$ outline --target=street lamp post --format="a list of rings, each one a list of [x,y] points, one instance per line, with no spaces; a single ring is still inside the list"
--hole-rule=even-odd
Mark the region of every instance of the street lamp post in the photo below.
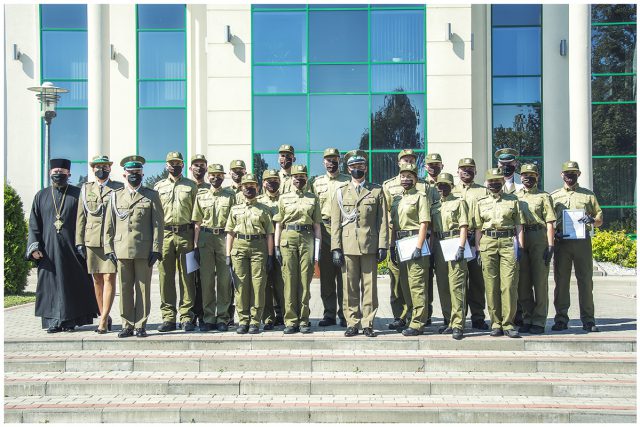
[[[51,82],[44,82],[41,86],[33,87],[29,87],[28,90],[37,92],[36,96],[41,104],[41,114],[45,122],[45,163],[43,169],[43,177],[46,176],[49,167],[50,153],[50,128],[52,120],[56,117],[56,106],[60,98],[60,94],[69,92],[70,90],[54,86]]]

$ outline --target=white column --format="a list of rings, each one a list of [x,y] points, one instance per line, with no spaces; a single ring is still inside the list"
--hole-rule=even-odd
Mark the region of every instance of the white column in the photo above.
[[[581,170],[580,184],[585,187],[592,188],[593,182],[592,174],[591,105],[591,33],[590,4],[569,4],[569,39],[568,43],[569,69],[569,100],[570,122],[570,152],[571,160],[577,161]]]
[[[87,8],[88,64],[88,160],[97,155],[108,154],[103,152],[104,145],[103,140],[103,66],[102,62],[103,52],[101,40],[102,28],[102,18],[104,6],[99,4],[89,4]],[[88,174],[92,178],[92,172]]]

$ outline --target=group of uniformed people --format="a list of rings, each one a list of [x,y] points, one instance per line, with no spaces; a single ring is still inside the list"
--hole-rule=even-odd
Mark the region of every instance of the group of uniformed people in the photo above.
[[[459,183],[443,169],[441,155],[432,152],[425,157],[427,176],[423,180],[416,164],[419,155],[410,148],[398,152],[399,174],[380,185],[367,181],[368,161],[365,151],[353,150],[343,156],[336,148],[326,148],[323,160],[326,173],[310,180],[306,165],[295,164],[295,149],[289,145],[279,147],[280,170],[264,170],[260,184],[241,159],[230,163],[231,187],[221,187],[226,174],[222,164],[209,164],[204,155],[194,155],[189,166],[193,179],[185,178],[183,154],[171,151],[165,158],[168,177],[157,182],[153,190],[142,185],[144,158],[132,155],[123,159],[125,184],[110,180],[111,162],[107,156],[96,156],[90,163],[97,180],[83,185],[77,219],[76,250],[84,256],[97,288],[111,283],[106,292],[96,292],[100,313],[99,334],[111,329],[110,311],[116,270],[120,281],[120,304],[123,327],[118,337],[147,336],[146,325],[150,310],[150,285],[153,264],[159,262],[162,323],[157,331],[229,330],[237,311],[237,334],[258,333],[284,324],[284,334],[310,333],[310,285],[317,262],[324,314],[317,326],[346,326],[345,336],[376,336],[373,325],[378,306],[377,265],[389,258],[390,300],[394,320],[387,326],[407,336],[421,335],[431,323],[435,276],[444,322],[438,331],[461,340],[468,310],[472,328],[491,331],[490,336],[519,337],[519,332],[544,333],[548,309],[548,275],[551,258],[555,256],[554,331],[567,329],[571,268],[575,265],[583,330],[596,331],[593,306],[591,241],[588,235],[583,239],[566,239],[561,227],[564,209],[582,209],[587,230],[602,225],[602,212],[593,193],[577,184],[580,169],[574,160],[562,164],[563,187],[550,194],[538,189],[539,170],[533,163],[520,167],[521,184],[515,179],[517,152],[508,148],[496,151],[498,166],[487,171],[485,186],[475,183],[476,165],[472,158],[459,159],[457,172]],[[407,253],[400,248],[405,238],[416,245]],[[339,173],[341,159],[346,165],[348,174]],[[187,271],[194,261],[200,266],[195,272]],[[484,322],[486,305],[491,325]]]

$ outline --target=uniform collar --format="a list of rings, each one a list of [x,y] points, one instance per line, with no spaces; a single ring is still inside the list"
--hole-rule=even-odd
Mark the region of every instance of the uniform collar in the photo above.
[[[494,199],[499,200],[501,199],[504,193],[501,189],[501,191],[497,193],[490,192],[490,194]]]
[[[579,183],[576,183],[573,187],[569,187],[565,184],[563,184],[563,187],[565,191],[572,191],[576,192],[579,187]]]
[[[460,184],[462,188],[469,189],[467,188],[472,188],[475,183],[476,182],[472,181],[469,183],[468,184],[461,180],[460,180],[459,184]]]
[[[279,190],[274,193],[272,193],[267,190],[264,194],[265,194],[272,200],[276,199],[280,195]]]
[[[97,185],[103,187],[107,187],[110,181],[110,176],[102,183],[101,183],[98,181],[96,181]]]
[[[417,190],[415,184],[414,186],[407,190],[404,190],[403,188],[403,195],[411,195],[417,193]]]
[[[522,191],[524,191],[524,193],[537,194],[538,192],[539,191],[537,186],[533,186],[531,189],[527,189],[527,187],[523,185]]]
[[[456,196],[455,197],[451,191],[448,196],[444,197],[440,197],[440,201],[448,201],[453,200],[457,197]]]
[[[251,199],[246,199],[245,197],[245,204],[248,205],[252,205],[256,203],[257,201],[257,197],[255,197]]]
[[[361,182],[362,183],[357,183],[356,181],[352,180],[351,183],[352,184],[354,188],[361,187],[361,189],[365,189],[366,179]]]

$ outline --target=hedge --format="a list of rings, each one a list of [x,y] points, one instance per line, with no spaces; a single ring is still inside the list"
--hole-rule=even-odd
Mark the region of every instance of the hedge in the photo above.
[[[28,275],[32,264],[24,259],[27,243],[27,224],[25,220],[23,209],[23,204],[15,189],[5,182],[4,189],[4,280],[4,287],[5,295],[13,295],[22,293],[26,287]]]
[[[592,240],[593,256],[596,261],[611,262],[629,268],[636,268],[637,262],[637,250],[636,241],[632,240],[624,231],[596,230]]]

